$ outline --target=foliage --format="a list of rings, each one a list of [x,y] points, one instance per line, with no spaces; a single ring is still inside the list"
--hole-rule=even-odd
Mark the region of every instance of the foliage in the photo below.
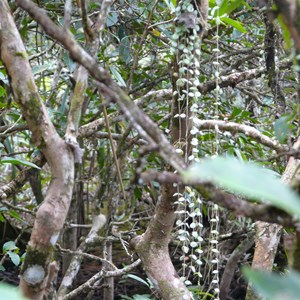
[[[286,299],[295,300],[299,299],[300,287],[299,289],[300,278],[300,274],[294,271],[287,271],[287,274],[274,274],[267,272],[263,272],[255,271],[248,269],[244,269],[244,274],[254,286],[257,292],[268,300],[273,300]]]
[[[185,179],[209,180],[223,189],[250,199],[271,204],[293,215],[300,216],[300,203],[297,195],[278,181],[286,166],[286,156],[257,141],[246,131],[222,130],[217,126],[197,128],[197,120],[217,120],[251,126],[264,135],[289,149],[297,135],[299,118],[296,91],[298,87],[298,75],[291,67],[290,50],[283,47],[282,38],[290,46],[290,35],[280,16],[279,20],[283,33],[276,24],[274,38],[275,68],[271,78],[266,65],[268,32],[266,22],[266,12],[258,7],[256,3],[239,0],[209,0],[207,32],[201,42],[199,26],[191,30],[175,22],[183,12],[195,11],[193,1],[166,0],[162,1],[119,0],[113,2],[99,39],[100,43],[95,55],[99,64],[108,71],[118,86],[122,88],[158,126],[187,164],[199,160],[184,173]],[[131,121],[125,118],[116,104],[99,95],[94,81],[89,77],[81,111],[78,142],[85,151],[82,164],[77,169],[70,220],[65,223],[65,230],[76,232],[75,237],[85,236],[84,229],[77,229],[75,223],[89,225],[93,217],[101,212],[109,219],[100,252],[104,254],[109,240],[113,239],[113,264],[131,263],[127,245],[133,235],[144,233],[154,212],[164,186],[155,180],[143,185],[139,178],[141,172],[149,170],[164,171],[169,169],[156,148],[152,149],[136,131]],[[203,299],[216,297],[220,276],[233,248],[219,245],[219,237],[240,234],[241,239],[245,231],[252,228],[252,221],[237,217],[212,203],[208,203],[189,186],[173,194],[172,202],[178,206],[175,227],[171,240],[170,253],[180,277],[189,287],[198,286],[193,292]],[[26,225],[26,233],[30,233],[35,213],[51,184],[51,171],[48,164],[35,162],[40,150],[34,145],[20,107],[14,100],[5,66],[0,61],[0,188],[12,186],[0,209],[0,222],[11,224],[18,231]],[[26,48],[38,91],[60,136],[64,136],[68,122],[67,118],[77,78],[78,66],[63,47],[43,32],[39,24],[11,1],[12,13]],[[80,9],[73,2],[70,31],[80,45],[90,51]],[[143,280],[141,275],[128,274],[117,286],[124,299],[151,299],[155,296],[135,292],[130,296],[127,287],[131,285],[130,278],[152,290],[149,279]],[[65,24],[65,1],[38,1],[56,24]],[[4,244],[2,254],[8,255],[16,267],[20,264],[19,250],[22,246],[11,241]],[[91,24],[95,25],[101,6],[97,1],[88,1],[86,11]],[[178,113],[171,117],[172,107],[177,96],[180,101]],[[178,132],[179,139],[174,142],[174,123],[179,123],[178,130],[186,128],[185,132]],[[108,124],[104,121],[103,105],[107,108]],[[26,179],[22,181],[18,176],[29,169]],[[178,79],[174,73],[176,58],[178,65]],[[125,195],[121,196],[120,180],[124,186]],[[112,154],[113,145],[116,149],[117,163]],[[245,252],[243,261],[249,261],[250,254]],[[256,277],[265,282],[274,277]],[[204,158],[217,155],[225,155],[211,160]],[[64,248],[73,248],[67,243],[61,242]],[[109,141],[108,128],[112,134],[113,142]],[[122,179],[118,178],[117,161]],[[260,161],[259,165],[244,161]],[[275,87],[269,78],[275,79]],[[283,95],[284,101],[280,101],[279,95]],[[237,241],[232,237],[232,246]],[[16,238],[8,236],[6,241]]]
[[[10,285],[1,283],[0,286],[0,294],[2,299],[19,300],[25,300],[25,298],[23,297],[18,289]]]
[[[21,259],[19,255],[18,256],[19,250],[19,249],[15,244],[15,242],[11,241],[4,243],[3,247],[3,254],[7,254],[10,258],[13,263],[17,266],[20,264]]]
[[[205,181],[212,182],[218,185],[222,188],[228,189],[229,191],[238,193],[248,198],[270,203],[279,208],[293,215],[294,214],[300,217],[300,200],[298,195],[285,185],[280,182],[278,178],[278,174],[270,170],[261,168],[257,165],[249,163],[241,162],[234,158],[230,157],[219,157],[217,158],[204,160],[204,161],[189,168],[184,174],[185,180],[195,180],[199,179]]]
[[[4,158],[0,160],[0,164],[7,164],[7,163],[15,165],[22,165],[35,168],[37,169],[41,169],[39,167],[32,163],[28,161],[26,161],[19,159],[12,158],[6,157],[4,157]]]

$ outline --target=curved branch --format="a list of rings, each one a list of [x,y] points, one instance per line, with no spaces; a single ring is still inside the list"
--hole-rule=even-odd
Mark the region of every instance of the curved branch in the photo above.
[[[200,129],[215,129],[216,125],[221,131],[241,132],[257,141],[257,142],[269,147],[270,148],[275,150],[278,152],[286,152],[290,149],[288,146],[280,144],[277,140],[274,140],[263,134],[258,130],[252,126],[231,122],[219,120],[205,120],[195,119],[195,125]]]

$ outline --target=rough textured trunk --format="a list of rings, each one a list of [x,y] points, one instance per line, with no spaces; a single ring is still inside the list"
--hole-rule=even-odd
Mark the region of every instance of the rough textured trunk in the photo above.
[[[277,250],[278,244],[280,240],[282,226],[275,224],[271,224],[263,222],[258,221],[255,225],[256,225],[256,242],[254,255],[252,265],[252,269],[257,270],[272,271],[274,261]],[[265,299],[256,293],[255,293],[251,284],[249,284],[247,292],[246,300],[258,300]]]
[[[49,187],[44,201],[38,209],[26,256],[21,273],[20,287],[24,295],[31,299],[43,299],[46,295],[51,282],[55,274],[56,268],[55,264],[50,263],[52,259],[53,249],[62,228],[68,211],[71,198],[74,180],[74,160],[72,150],[57,133],[47,113],[44,105],[39,95],[33,78],[28,60],[27,54],[18,31],[16,27],[7,2],[2,0],[0,3],[0,34],[1,58],[11,79],[11,85],[15,100],[19,105],[25,118],[29,128],[32,133],[32,140],[43,152],[51,169],[53,177]]]
[[[145,268],[147,275],[154,285],[156,289],[164,300],[170,300],[193,299],[192,295],[185,286],[177,274],[169,255],[168,245],[175,220],[175,208],[170,200],[175,190],[172,184],[162,187],[161,197],[155,211],[155,214],[146,231],[143,235],[135,238],[131,241],[131,245],[139,255]]]

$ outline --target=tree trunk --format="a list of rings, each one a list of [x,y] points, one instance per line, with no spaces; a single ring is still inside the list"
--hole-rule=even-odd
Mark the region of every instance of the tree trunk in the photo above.
[[[47,160],[52,172],[53,177],[49,187],[44,201],[38,209],[26,256],[21,273],[20,287],[24,295],[31,299],[42,299],[47,296],[47,291],[54,276],[55,276],[56,268],[55,264],[50,264],[52,257],[54,247],[64,223],[69,208],[74,182],[74,162],[73,151],[69,145],[58,135],[46,111],[46,109],[38,93],[28,60],[27,54],[9,8],[7,1],[0,1],[0,34],[1,58],[11,79],[11,85],[15,100],[19,105],[26,120],[29,128],[32,133],[32,139],[35,145],[41,149]]]

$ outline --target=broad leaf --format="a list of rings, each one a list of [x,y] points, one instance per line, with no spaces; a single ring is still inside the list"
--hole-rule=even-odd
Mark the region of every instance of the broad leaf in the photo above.
[[[4,87],[0,86],[0,97],[5,96],[6,96],[6,91]]]
[[[17,253],[9,251],[9,252],[6,253],[9,255],[9,256],[11,260],[14,264],[16,266],[18,266],[20,263],[20,257]]]
[[[282,184],[279,179],[274,176],[270,171],[262,168],[257,165],[250,163],[242,163],[232,157],[225,158],[219,157],[218,158],[205,160],[198,164],[191,166],[187,171],[183,172],[184,179],[188,181],[196,179],[210,181],[232,192],[235,192],[251,199],[268,202],[281,209],[293,215],[300,216],[300,199],[297,194],[288,187]]]
[[[2,248],[3,248],[3,252],[6,253],[6,252],[18,249],[18,247],[16,246],[14,241],[9,241],[5,243]]]
[[[219,8],[219,13],[218,11],[219,16],[221,16],[225,14],[226,14],[227,6],[228,8],[228,2],[230,1],[226,0],[223,0],[220,5]],[[215,17],[217,14],[217,10],[215,13]]]
[[[228,17],[221,17],[220,20],[224,22],[233,27],[239,31],[243,33],[247,33],[247,31],[241,22],[236,21]]]
[[[250,280],[254,287],[257,292],[268,300],[281,300],[285,299],[294,300],[298,300],[300,293],[300,274],[293,271],[291,271],[287,274],[283,275],[276,274],[268,272],[262,272],[254,271],[250,269],[244,269],[244,273],[246,277]]]
[[[291,127],[291,123],[292,117],[290,116],[283,116],[276,120],[274,124],[274,129],[275,135],[277,139],[280,143],[284,143],[289,135]]]
[[[143,284],[147,286],[149,286],[149,285],[146,281],[141,278],[137,276],[132,274],[128,274],[127,277],[135,280],[138,281]]]
[[[236,9],[243,4],[243,0],[237,0],[233,1],[223,0],[220,6],[219,11],[219,15],[221,16],[225,14],[229,15],[232,12]]]
[[[9,163],[15,165],[24,165],[30,167],[37,168],[35,169],[39,169],[41,168],[36,165],[30,162],[14,158],[7,157],[5,158],[4,158],[0,160],[0,164]]]
[[[109,68],[114,77],[120,86],[126,87],[126,84],[120,73],[118,71],[114,66],[109,66]]]
[[[130,44],[130,40],[128,36],[126,36],[121,39],[119,50],[119,54],[122,61],[124,61],[128,65],[131,59],[130,51],[131,47]]]
[[[0,291],[1,299],[18,300],[25,300],[25,299],[21,294],[21,293],[18,288],[15,287],[11,285],[1,283],[0,286]]]
[[[114,25],[118,22],[119,15],[118,13],[113,11],[114,12],[111,12],[108,14],[106,23],[107,27],[110,27]]]
[[[134,295],[133,298],[135,300],[149,300],[154,299],[150,297],[152,296],[148,294],[144,294],[142,295]]]

